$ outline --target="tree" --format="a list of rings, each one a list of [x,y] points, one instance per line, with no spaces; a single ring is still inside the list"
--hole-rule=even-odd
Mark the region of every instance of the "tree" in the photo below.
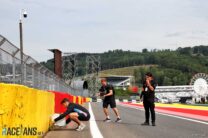
[[[148,49],[144,48],[143,50],[142,48],[142,53],[148,53]]]
[[[172,85],[172,81],[169,77],[165,76],[163,80],[163,86],[168,86]]]

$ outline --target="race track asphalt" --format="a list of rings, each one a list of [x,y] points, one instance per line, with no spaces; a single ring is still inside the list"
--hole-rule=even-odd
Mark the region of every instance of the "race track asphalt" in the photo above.
[[[122,121],[121,123],[115,123],[116,118],[112,110],[109,109],[112,122],[106,123],[102,121],[106,118],[105,117],[102,110],[102,103],[90,103],[92,108],[93,113],[96,119],[91,121],[95,121],[101,133],[104,138],[208,138],[208,123],[206,124],[201,123],[188,120],[180,118],[177,118],[165,115],[160,114],[156,114],[156,127],[150,126],[141,126],[140,124],[144,122],[144,111],[134,108],[127,107],[120,104],[117,106],[121,115]],[[84,122],[87,126],[82,132],[78,132],[73,129],[76,128],[76,124],[72,122],[68,125],[70,129],[58,129],[48,132],[45,138],[90,138],[94,135],[90,133],[90,120],[89,122]],[[86,108],[90,107],[86,103]],[[93,134],[97,132],[92,132]]]

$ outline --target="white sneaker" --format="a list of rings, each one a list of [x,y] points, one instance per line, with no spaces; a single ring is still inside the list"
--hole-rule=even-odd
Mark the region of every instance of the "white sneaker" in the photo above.
[[[85,124],[81,124],[81,126],[80,124],[76,130],[77,131],[81,131],[87,126]]]

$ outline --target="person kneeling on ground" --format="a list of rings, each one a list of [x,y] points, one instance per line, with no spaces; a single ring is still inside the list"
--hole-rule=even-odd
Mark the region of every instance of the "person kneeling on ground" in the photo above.
[[[77,131],[81,131],[86,127],[85,124],[81,123],[81,121],[89,121],[90,117],[90,114],[87,109],[78,104],[72,103],[71,104],[67,98],[64,98],[61,102],[62,105],[68,109],[62,114],[54,120],[53,124],[58,121],[62,119],[67,116],[68,116],[70,117],[66,120],[66,124],[68,124],[72,120],[78,124]]]

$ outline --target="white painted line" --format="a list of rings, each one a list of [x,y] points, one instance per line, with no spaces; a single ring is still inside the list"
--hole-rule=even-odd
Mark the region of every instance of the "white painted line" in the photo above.
[[[208,122],[205,122],[193,119],[182,117],[168,114],[157,112],[155,113],[162,115],[176,118],[189,121],[195,122],[203,124],[208,125]],[[133,107],[129,105],[125,105],[119,104],[120,106],[127,107],[134,109],[140,110],[143,111],[145,110],[138,107]]]
[[[90,128],[91,134],[93,138],[103,138],[103,137],[96,123],[95,119],[91,106],[90,102],[89,105],[89,112],[91,116],[90,121]]]

